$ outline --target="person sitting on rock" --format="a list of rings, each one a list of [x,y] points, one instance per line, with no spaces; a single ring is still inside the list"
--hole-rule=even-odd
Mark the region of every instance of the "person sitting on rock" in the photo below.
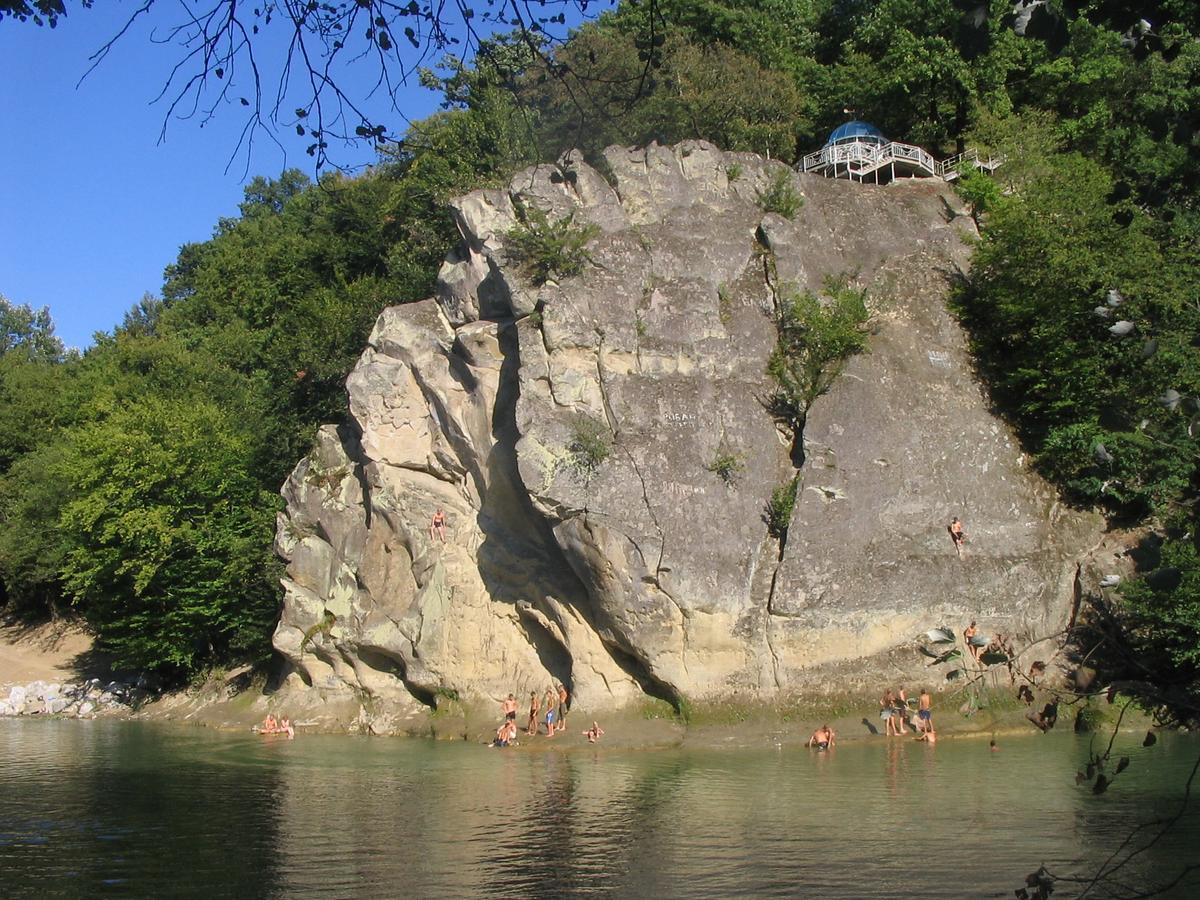
[[[500,747],[507,747],[516,744],[516,725],[514,720],[506,720],[498,729],[494,740],[491,746]]]
[[[264,720],[263,724],[260,728],[260,732],[267,734],[276,733],[278,730],[278,724],[273,714],[268,713]]]
[[[294,728],[288,717],[283,717],[279,720],[278,727],[279,733],[286,733],[289,740],[294,739]]]

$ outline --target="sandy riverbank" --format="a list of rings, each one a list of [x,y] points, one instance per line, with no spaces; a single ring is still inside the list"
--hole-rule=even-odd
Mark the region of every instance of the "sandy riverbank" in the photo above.
[[[827,723],[836,730],[839,742],[863,740],[898,740],[884,737],[876,698],[849,694],[784,698],[770,702],[748,697],[692,705],[680,716],[664,702],[649,699],[629,709],[591,713],[579,707],[571,711],[568,730],[554,737],[519,735],[524,753],[588,746],[583,731],[596,719],[604,729],[603,746],[624,749],[649,749],[685,746],[735,749],[803,745],[818,726]],[[267,691],[261,676],[245,668],[196,688],[169,693],[146,705],[133,716],[139,719],[246,732],[269,712],[288,716],[299,725],[299,732],[391,734],[483,743],[490,739],[500,719],[488,704],[447,703],[442,709],[391,714],[371,703],[343,695],[323,697],[313,692]],[[35,624],[0,622],[0,686],[36,681],[69,682],[104,673],[104,661],[93,652],[91,636],[78,624],[63,619]],[[1001,688],[980,695],[975,709],[961,692],[945,691],[934,696],[935,723],[939,738],[987,737],[1036,731],[1025,715],[1030,709]],[[1072,729],[1079,707],[1063,705],[1056,728]],[[1115,709],[1102,704],[1092,706],[1093,726],[1114,719]],[[1141,729],[1151,727],[1147,716],[1127,714],[1122,728]]]
[[[14,620],[0,620],[0,685],[22,684],[38,680],[50,682],[67,682],[90,677],[104,666],[93,651],[92,638],[81,625],[70,620],[57,619],[33,624]]]

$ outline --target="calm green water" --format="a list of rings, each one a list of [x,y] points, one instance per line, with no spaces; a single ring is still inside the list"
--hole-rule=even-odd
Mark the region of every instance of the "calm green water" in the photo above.
[[[852,897],[1008,896],[1040,861],[1062,871],[1082,871],[1114,850],[1131,823],[1173,811],[1200,749],[1198,738],[1168,735],[1148,751],[1133,737],[1121,741],[1134,762],[1105,797],[1094,797],[1071,777],[1088,743],[1069,734],[1005,738],[996,754],[981,740],[944,740],[935,747],[883,737],[818,754],[805,750],[624,752],[602,748],[497,750],[416,740],[302,736],[293,742],[130,723],[0,720],[0,894],[6,897],[131,896],[525,897],[588,894],[667,897],[801,896]],[[1200,814],[1190,813],[1181,826],[1122,873],[1131,885],[1200,860]],[[1198,896],[1195,880],[1175,895]]]

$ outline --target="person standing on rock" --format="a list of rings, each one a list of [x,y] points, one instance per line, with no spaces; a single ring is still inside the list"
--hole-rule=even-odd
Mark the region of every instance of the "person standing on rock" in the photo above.
[[[529,717],[526,732],[530,736],[536,735],[538,728],[537,718],[540,708],[540,702],[536,691],[531,691],[530,698]]]
[[[506,698],[501,704],[505,722],[515,722],[516,717],[517,703],[514,694],[509,693]]]
[[[553,686],[545,691],[544,704],[546,709],[545,716],[548,737],[553,737],[555,733],[555,704],[557,698]]]
[[[431,541],[435,539],[435,536],[440,539],[443,544],[446,540],[446,517],[444,512],[440,506],[436,511],[431,520],[429,531]]]
[[[895,698],[892,690],[888,688],[879,703],[881,708],[880,716],[885,722],[885,735],[890,736],[900,734],[896,729],[896,724],[893,720],[894,714]]]
[[[971,641],[978,633],[976,620],[971,620],[970,625],[963,631],[963,638],[969,652],[975,660],[978,660],[980,649]]]
[[[562,683],[558,683],[557,687],[558,701],[557,719],[558,718],[557,730],[562,731],[566,729],[567,725],[567,717],[569,698],[567,690]]]
[[[931,708],[931,697],[927,687],[923,687],[918,702],[918,728],[923,734],[927,734],[933,731]]]

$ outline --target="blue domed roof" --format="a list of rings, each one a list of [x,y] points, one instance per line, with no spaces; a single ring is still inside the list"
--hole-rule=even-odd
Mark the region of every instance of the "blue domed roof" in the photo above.
[[[866,122],[854,120],[846,123],[835,129],[830,135],[826,146],[853,141],[860,141],[868,143],[876,143],[880,144],[887,143],[886,137],[874,126]]]

